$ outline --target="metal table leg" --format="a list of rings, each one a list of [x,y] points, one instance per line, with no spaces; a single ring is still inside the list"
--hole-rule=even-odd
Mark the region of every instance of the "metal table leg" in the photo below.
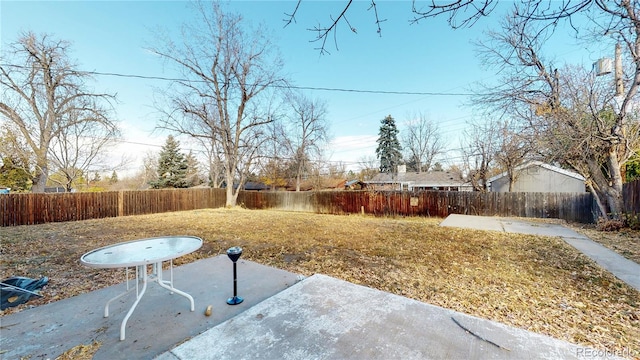
[[[190,302],[190,310],[193,312],[195,309],[194,300],[192,296],[188,294],[173,287],[173,282],[172,261],[170,267],[170,281],[163,280],[162,273],[162,263],[156,263],[155,268],[157,279],[158,284],[162,287],[168,290],[172,293],[176,293],[187,298]]]
[[[147,273],[147,265],[138,265],[136,268],[136,288],[128,288],[128,275],[127,278],[127,290],[109,300],[105,306],[104,317],[109,317],[109,306],[111,302],[118,299],[136,289],[136,299],[123,320],[120,329],[120,340],[125,340],[125,333],[127,321],[137,306],[146,291],[149,276]],[[173,287],[173,274],[172,261],[170,265],[170,280],[163,280],[162,269],[162,263],[153,263],[153,272],[156,277],[157,283],[162,287],[168,290],[172,293],[176,293],[186,298],[190,301],[190,310],[195,312],[195,305],[193,297],[185,292],[184,292]],[[139,283],[142,279],[142,289],[139,288]]]
[[[118,299],[134,290],[134,289],[129,287],[129,281],[128,268],[125,268],[125,272],[126,284],[127,290],[120,294],[107,301],[104,311],[104,318],[109,317],[109,306],[111,302]],[[136,291],[137,289],[138,283],[137,285],[138,280],[137,275],[138,277],[138,273],[136,270]]]
[[[139,265],[136,269],[137,276],[140,272],[140,269],[142,269],[142,273],[143,285],[142,289],[138,294],[138,286],[136,282],[136,294],[137,294],[135,302],[127,313],[125,317],[122,322],[120,330],[120,340],[125,340],[125,332],[126,324],[129,318],[137,306],[140,300],[146,291],[147,283],[147,269],[146,265]]]

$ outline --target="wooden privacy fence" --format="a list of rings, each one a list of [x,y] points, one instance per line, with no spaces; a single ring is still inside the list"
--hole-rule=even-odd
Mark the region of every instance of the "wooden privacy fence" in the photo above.
[[[62,193],[33,193],[0,195],[0,219],[2,226],[25,225],[55,222],[83,220],[110,217],[147,214],[175,211],[225,207],[226,195],[224,189],[204,189],[178,189],[110,192]]]
[[[632,182],[623,185],[623,196],[625,207],[625,212],[628,214],[640,215],[640,180],[636,180]]]
[[[237,204],[250,209],[275,209],[334,214],[362,213],[378,215],[419,216],[445,217],[451,214],[556,218],[585,223],[593,223],[597,213],[592,195],[588,193],[492,193],[425,191],[421,192],[337,191],[315,192],[266,192],[240,191]],[[22,225],[112,217],[221,207],[225,206],[226,198],[225,190],[204,188],[85,193],[25,194],[0,195],[0,220],[2,226]],[[624,197],[626,212],[640,214],[640,180],[625,185]]]
[[[492,216],[508,216],[564,219],[570,221],[589,223],[594,221],[593,207],[594,203],[593,196],[589,193],[490,193],[468,192],[424,191],[419,192],[383,191],[328,191],[324,192],[302,192],[298,193],[266,192],[248,192],[240,193],[237,203],[251,209],[277,209],[295,211],[311,211],[319,213],[337,214],[360,213],[395,216],[422,216],[445,217],[451,214],[462,214]]]

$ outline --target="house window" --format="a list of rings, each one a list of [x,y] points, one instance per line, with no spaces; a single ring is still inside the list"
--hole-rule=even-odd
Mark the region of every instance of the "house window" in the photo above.
[[[539,172],[539,167],[537,166],[533,166],[535,167],[529,167],[527,170],[528,173],[531,174],[538,174]]]

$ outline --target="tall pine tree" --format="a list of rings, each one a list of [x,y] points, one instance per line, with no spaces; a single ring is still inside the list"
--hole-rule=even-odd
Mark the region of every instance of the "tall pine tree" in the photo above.
[[[152,188],[156,189],[165,188],[184,188],[188,187],[187,176],[187,169],[188,167],[185,155],[180,152],[180,144],[173,136],[169,135],[165,144],[161,150],[158,162],[157,179],[149,182]]]
[[[376,155],[380,162],[380,172],[387,173],[397,172],[397,166],[402,163],[402,153],[401,155],[402,148],[397,137],[399,132],[396,127],[395,120],[389,115],[381,121],[381,126],[379,131],[378,146],[376,150]]]
[[[112,173],[111,177],[109,179],[109,184],[114,184],[118,182],[118,176],[116,171],[114,170]]]

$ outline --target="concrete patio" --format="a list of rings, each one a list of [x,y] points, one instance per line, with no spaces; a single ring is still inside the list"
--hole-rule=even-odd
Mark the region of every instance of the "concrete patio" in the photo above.
[[[174,286],[192,295],[195,301],[195,311],[191,313],[189,301],[181,296],[171,294],[154,283],[149,283],[147,290],[127,323],[125,341],[119,341],[120,325],[135,298],[135,291],[111,303],[108,319],[103,317],[105,302],[127,289],[124,283],[6,316],[0,317],[0,359],[19,359],[24,356],[33,359],[54,359],[67,350],[81,344],[92,344],[95,340],[102,343],[95,356],[95,360],[128,359],[150,359],[168,350],[174,346],[211,328],[241,313],[296,283],[299,279],[298,275],[242,259],[238,260],[239,294],[246,299],[242,304],[231,306],[226,304],[227,298],[233,295],[232,280],[232,263],[225,254],[174,268]],[[213,305],[212,315],[208,317],[203,313],[208,305]]]

